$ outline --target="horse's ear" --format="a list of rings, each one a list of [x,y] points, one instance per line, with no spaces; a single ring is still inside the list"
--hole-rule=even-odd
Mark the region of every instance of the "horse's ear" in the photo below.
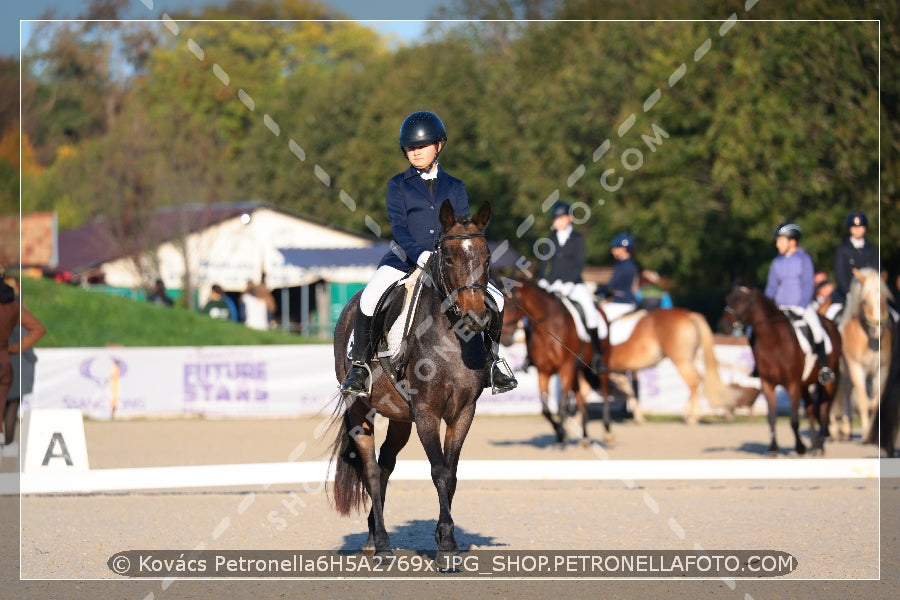
[[[456,218],[454,209],[449,199],[446,199],[441,206],[439,216],[442,229],[445,233],[455,224]]]
[[[472,219],[472,221],[480,230],[485,230],[491,218],[491,206],[489,201],[484,201],[476,214]]]
[[[851,270],[854,277],[855,278],[862,283],[865,281],[865,277],[859,269],[855,268]]]

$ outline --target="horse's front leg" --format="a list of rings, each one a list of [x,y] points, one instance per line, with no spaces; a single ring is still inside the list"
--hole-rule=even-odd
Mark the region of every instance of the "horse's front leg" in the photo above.
[[[378,456],[378,464],[380,471],[379,487],[381,496],[382,510],[386,499],[386,493],[389,479],[396,465],[397,456],[409,439],[412,427],[412,422],[396,421],[389,421],[385,440],[380,449]],[[378,551],[376,540],[377,520],[373,503],[368,516],[369,537],[363,547],[363,551]]]
[[[800,403],[803,393],[798,383],[792,383],[786,390],[790,397],[790,423],[795,439],[795,451],[801,456],[806,454],[807,448],[803,442],[800,433]]]
[[[761,381],[761,389],[767,402],[768,411],[767,415],[770,434],[770,443],[766,453],[775,457],[778,453],[778,448],[776,432],[777,406],[775,392],[775,386],[763,378]]]
[[[539,371],[538,378],[538,382],[540,397],[542,408],[542,414],[550,423],[553,428],[556,435],[556,440],[557,444],[562,444],[565,440],[565,432],[563,428],[562,423],[558,416],[554,415],[550,409],[549,402],[549,383],[550,375]]]
[[[349,430],[349,434],[353,439],[361,461],[360,472],[363,483],[371,499],[371,506],[368,518],[369,537],[363,547],[363,551],[373,551],[379,555],[390,555],[390,544],[384,521],[383,510],[384,502],[383,489],[381,481],[381,469],[376,459],[373,420],[367,415],[365,421]],[[374,417],[374,412],[368,414]]]
[[[852,390],[856,400],[857,409],[860,415],[862,436],[864,440],[871,426],[870,413],[870,402],[866,384],[866,371],[858,362],[847,360],[848,371],[852,384]]]
[[[443,571],[454,572],[458,571],[458,566],[452,559],[458,555],[458,547],[454,533],[455,527],[451,516],[452,504],[457,484],[457,471],[461,451],[475,414],[475,402],[466,404],[455,418],[447,423],[444,439],[444,460],[448,467],[450,474],[447,485],[447,492],[448,522],[439,521],[435,531],[435,537],[438,548],[436,557],[439,568]]]
[[[439,504],[439,516],[435,533],[437,548],[436,560],[438,565],[451,564],[452,557],[457,555],[459,551],[454,535],[454,525],[451,514],[451,505],[452,491],[455,487],[455,475],[447,461],[441,447],[440,432],[440,417],[430,410],[426,413],[424,410],[417,413],[415,421],[419,437],[431,467],[431,477],[437,492]]]

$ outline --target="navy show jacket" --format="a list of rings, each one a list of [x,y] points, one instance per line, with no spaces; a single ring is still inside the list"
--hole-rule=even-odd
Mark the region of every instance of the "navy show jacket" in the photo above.
[[[458,217],[470,217],[469,202],[464,182],[446,173],[438,165],[438,173],[433,197],[417,169],[411,167],[391,178],[387,184],[386,208],[394,239],[399,246],[386,253],[379,263],[379,267],[386,265],[402,271],[407,271],[416,265],[416,261],[423,251],[435,251],[435,244],[441,232],[440,208],[444,201],[449,199]]]

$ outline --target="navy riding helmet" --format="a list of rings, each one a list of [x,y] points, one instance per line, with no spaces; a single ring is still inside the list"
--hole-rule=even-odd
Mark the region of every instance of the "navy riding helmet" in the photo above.
[[[859,210],[854,210],[848,214],[846,218],[845,225],[848,228],[855,226],[861,226],[868,227],[868,220],[866,215],[863,211]]]
[[[399,135],[399,145],[403,151],[406,147],[423,146],[438,142],[447,142],[446,128],[438,116],[428,111],[416,111],[406,117],[401,125]]]
[[[626,233],[619,233],[613,237],[610,247],[612,248],[621,247],[626,248],[630,251],[633,251],[635,243],[634,238],[630,234]]]
[[[569,203],[562,201],[557,201],[552,205],[550,213],[552,218],[554,219],[560,216],[571,215],[571,206]]]
[[[784,222],[779,224],[775,231],[774,236],[776,237],[785,237],[789,239],[800,240],[802,233],[802,229],[796,223],[790,222]]]

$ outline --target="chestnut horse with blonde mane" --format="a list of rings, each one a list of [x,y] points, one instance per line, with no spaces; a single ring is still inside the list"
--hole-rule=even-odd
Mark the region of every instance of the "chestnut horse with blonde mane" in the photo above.
[[[851,434],[852,410],[850,403],[851,389],[856,401],[856,408],[860,416],[863,441],[869,443],[877,443],[877,435],[871,426],[888,376],[892,353],[892,329],[889,321],[888,300],[892,298],[889,288],[875,268],[853,269],[853,278],[844,308],[837,325],[842,337],[843,357],[841,367],[845,374],[837,396],[844,402],[834,402],[832,416],[835,420],[836,436],[840,439],[850,439]]]

